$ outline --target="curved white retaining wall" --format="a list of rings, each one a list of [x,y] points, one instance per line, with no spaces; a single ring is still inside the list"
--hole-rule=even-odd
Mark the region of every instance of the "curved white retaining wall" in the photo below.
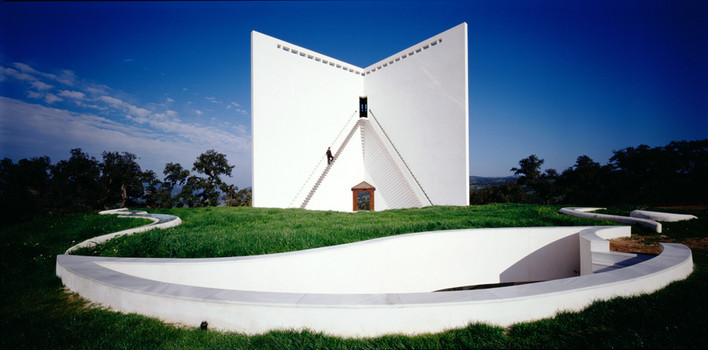
[[[626,224],[636,224],[649,229],[653,230],[657,233],[662,233],[662,227],[661,223],[646,218],[634,217],[630,217],[615,215],[592,213],[594,211],[603,209],[605,208],[575,207],[561,208],[559,212],[566,215],[592,219],[600,219],[623,223]]]
[[[106,242],[110,239],[124,235],[130,235],[135,233],[147,231],[156,228],[167,228],[180,225],[182,222],[180,218],[172,215],[156,214],[149,214],[144,211],[131,211],[126,208],[107,210],[99,212],[100,215],[118,214],[122,218],[141,218],[151,220],[151,224],[146,225],[117,232],[91,238],[83,241],[69,248],[64,254],[69,254],[77,249],[81,248],[94,246]]]
[[[163,282],[215,288],[275,292],[344,294],[359,293],[404,293],[425,292],[470,285],[547,280],[575,276],[579,270],[577,227],[543,227],[526,229],[504,228],[440,231],[409,234],[329,247],[270,255],[208,259],[138,259],[101,261],[96,263],[108,269],[133,276]]]
[[[668,213],[651,211],[641,210],[635,210],[630,213],[630,217],[647,219],[656,221],[669,222],[675,222],[689,220],[697,219],[697,217],[693,215]]]
[[[67,287],[88,299],[119,310],[157,317],[165,321],[197,325],[206,319],[213,328],[255,334],[277,329],[308,329],[345,337],[364,337],[395,333],[413,334],[435,332],[479,322],[505,326],[552,316],[560,310],[580,310],[595,300],[651,292],[690,274],[693,266],[690,250],[681,244],[664,244],[662,255],[649,259],[632,260],[633,254],[617,256],[605,251],[600,239],[629,235],[629,227],[546,227],[532,228],[471,229],[408,234],[337,246],[271,255],[210,259],[169,259],[107,258],[63,255],[57,256],[57,273]],[[488,289],[432,292],[439,289],[489,283],[547,280],[551,281]],[[606,255],[615,260],[600,267]]]

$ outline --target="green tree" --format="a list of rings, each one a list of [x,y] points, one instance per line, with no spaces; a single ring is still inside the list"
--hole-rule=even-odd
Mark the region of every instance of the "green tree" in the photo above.
[[[470,204],[508,203],[526,203],[528,200],[522,187],[516,182],[510,182],[500,185],[490,186],[480,190],[476,191],[470,193]]]
[[[545,161],[532,154],[528,157],[519,161],[519,168],[514,167],[510,169],[516,175],[521,175],[517,181],[518,184],[531,191],[530,196],[537,202],[548,204],[555,193],[554,183],[558,176],[557,172],[553,169],[549,169],[544,173],[541,172],[541,166]]]
[[[541,166],[544,162],[544,160],[539,158],[533,154],[528,157],[519,161],[519,168],[514,167],[509,170],[513,171],[515,175],[522,175],[517,181],[520,185],[533,185],[541,175]]]
[[[602,166],[586,155],[578,157],[574,166],[568,168],[562,173],[558,182],[562,192],[565,203],[572,203],[578,205],[600,205],[606,202],[610,194],[606,192],[608,168]]]
[[[232,169],[236,166],[229,165],[225,155],[212,150],[209,150],[199,156],[195,162],[192,170],[196,171],[201,174],[205,174],[207,178],[194,183],[197,194],[200,199],[200,205],[219,206],[220,189],[225,192],[236,191],[238,187],[225,185],[220,176],[231,176]]]
[[[138,163],[136,155],[128,152],[103,152],[103,161],[101,165],[102,174],[100,180],[105,190],[104,203],[109,205],[115,203],[120,202],[120,208],[124,208],[130,200],[133,202],[144,197],[144,192],[143,181],[144,175]]]
[[[60,161],[53,167],[51,171],[53,179],[52,185],[53,189],[53,197],[57,208],[61,211],[84,211],[97,209],[101,207],[100,195],[106,192],[99,181],[101,174],[101,168],[99,163],[96,159],[81,151],[81,148],[76,148],[71,150],[71,157],[67,160]]]
[[[540,175],[533,185],[534,190],[542,203],[547,205],[551,203],[551,199],[555,197],[557,193],[555,184],[559,177],[558,172],[554,169],[548,169],[541,175]]]
[[[151,170],[143,172],[143,181],[145,188],[145,206],[149,208],[171,208],[175,206],[176,198],[172,196],[172,188],[168,183],[158,180],[156,174]]]
[[[180,188],[179,192],[174,195],[171,202],[172,206],[183,207],[181,206],[193,207],[198,200],[194,193],[198,184],[198,178],[191,175],[189,170],[183,168],[181,164],[177,163],[168,163],[165,167],[163,173],[165,176],[164,186],[166,191],[173,194],[177,188]]]
[[[8,157],[0,161],[0,215],[2,215],[2,224],[30,218],[50,212],[52,207],[51,200],[51,161],[47,156],[28,159],[22,159],[15,165]]]
[[[226,191],[222,190],[225,193],[224,198],[227,206],[252,206],[252,191],[250,188],[238,190],[236,186],[232,185],[226,185],[230,187],[230,189]]]
[[[696,202],[704,201],[708,193],[708,187],[705,180],[708,176],[708,139],[694,141],[675,141],[663,147],[650,147],[646,145],[631,147],[616,151],[610,161],[609,165],[612,170],[612,177],[615,185],[614,192],[620,195],[618,200],[623,203],[641,203],[654,204]]]

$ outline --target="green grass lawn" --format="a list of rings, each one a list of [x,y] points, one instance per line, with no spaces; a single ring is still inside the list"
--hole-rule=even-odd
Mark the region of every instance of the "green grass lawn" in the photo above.
[[[463,207],[431,207],[412,209],[351,213],[312,211],[299,209],[235,208],[222,207],[216,208],[180,209],[163,210],[154,212],[179,216],[183,221],[182,225],[165,230],[157,230],[138,235],[125,236],[94,248],[81,250],[75,254],[128,257],[196,258],[253,255],[292,251],[353,242],[404,233],[480,227],[549,226],[596,225],[617,223],[583,219],[557,214],[558,207],[507,204]]]
[[[0,295],[2,302],[0,346],[4,349],[27,348],[118,348],[122,349],[231,348],[344,348],[351,349],[412,348],[565,348],[573,347],[614,348],[655,347],[706,347],[708,330],[708,314],[706,298],[708,283],[708,251],[694,249],[695,272],[689,277],[652,294],[595,303],[583,312],[558,314],[555,318],[503,328],[476,324],[446,332],[416,336],[389,336],[367,339],[342,339],[308,331],[276,331],[257,336],[209,331],[163,324],[157,320],[137,315],[126,315],[92,306],[74,294],[65,292],[55,272],[55,257],[77,242],[92,237],[144,224],[138,220],[96,215],[69,215],[0,227]],[[403,233],[433,230],[478,227],[584,225],[608,224],[556,214],[557,207],[529,205],[488,205],[464,207],[439,207],[359,213],[317,212],[293,209],[221,208],[177,209],[158,211],[179,216],[184,222],[181,226],[118,238],[96,248],[82,250],[81,254],[112,256],[173,257],[208,257],[262,254],[326,246]],[[676,239],[706,237],[708,217],[699,215],[699,222],[688,224],[665,224],[665,234]]]

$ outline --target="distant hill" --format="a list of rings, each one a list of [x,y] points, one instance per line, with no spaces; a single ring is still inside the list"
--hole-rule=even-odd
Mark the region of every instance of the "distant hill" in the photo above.
[[[499,185],[503,185],[510,182],[515,182],[519,178],[514,176],[502,177],[488,177],[470,176],[469,181],[470,187],[470,191],[475,191],[483,189],[492,186]]]

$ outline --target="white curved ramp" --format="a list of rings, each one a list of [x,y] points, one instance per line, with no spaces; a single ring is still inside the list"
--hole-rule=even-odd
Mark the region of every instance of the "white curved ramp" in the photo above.
[[[629,217],[616,215],[593,213],[593,211],[604,209],[605,208],[585,207],[567,207],[559,210],[560,213],[573,216],[592,219],[599,219],[612,221],[627,224],[635,224],[652,230],[658,233],[662,233],[662,226],[659,222],[647,218],[635,217]]]
[[[635,210],[630,213],[630,217],[647,219],[656,221],[669,222],[676,222],[697,219],[697,217],[693,215],[669,213],[652,211],[640,210]]]
[[[177,216],[161,214],[149,214],[144,211],[132,211],[125,208],[109,210],[99,212],[100,215],[107,215],[116,214],[122,218],[141,218],[151,220],[151,224],[125,230],[91,238],[83,241],[69,248],[64,254],[68,254],[80,248],[91,247],[106,242],[111,239],[124,235],[128,235],[158,228],[167,228],[177,226],[181,224],[181,219]]]
[[[366,337],[397,333],[408,334],[428,333],[463,327],[472,322],[480,322],[503,326],[550,317],[563,310],[580,310],[597,300],[650,292],[689,275],[693,268],[691,250],[681,244],[662,244],[663,252],[654,258],[617,254],[605,251],[606,238],[629,236],[629,227],[540,227],[529,228],[468,229],[407,234],[336,246],[287,253],[257,256],[205,259],[168,259],[110,258],[64,255],[57,256],[57,274],[66,286],[89,300],[125,312],[134,312],[172,322],[196,326],[205,320],[215,329],[257,334],[277,329],[306,329],[344,337]],[[443,292],[435,290],[499,283],[534,283],[486,289],[472,289]]]

